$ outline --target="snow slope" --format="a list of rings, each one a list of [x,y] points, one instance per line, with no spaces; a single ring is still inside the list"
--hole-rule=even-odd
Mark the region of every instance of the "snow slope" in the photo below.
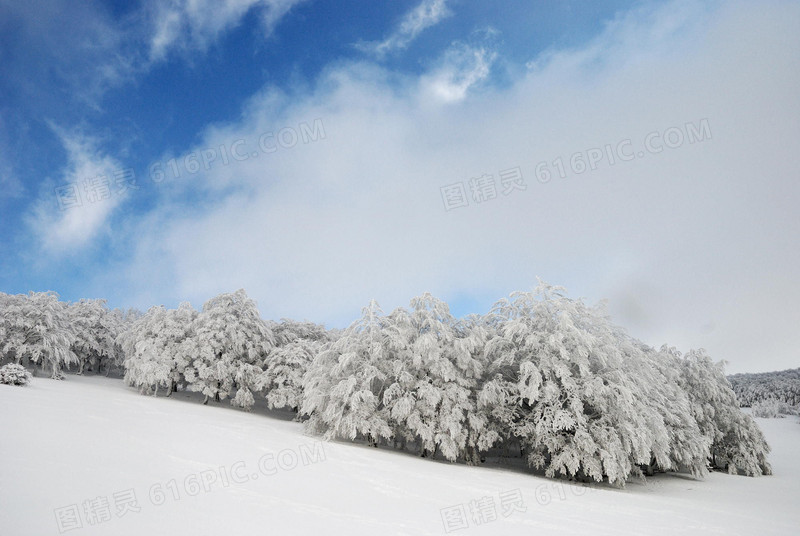
[[[36,377],[28,388],[0,386],[0,536],[84,535],[339,534],[517,534],[726,534],[797,534],[800,529],[800,469],[796,461],[800,446],[800,428],[797,418],[758,420],[772,447],[773,476],[752,478],[715,473],[702,482],[683,475],[661,475],[621,490],[601,485],[586,486],[551,480],[498,464],[478,468],[420,459],[412,455],[345,443],[320,443],[284,414],[261,410],[247,413],[230,408],[227,403],[202,406],[192,394],[179,393],[171,399],[142,396],[115,378],[68,376],[65,382]]]

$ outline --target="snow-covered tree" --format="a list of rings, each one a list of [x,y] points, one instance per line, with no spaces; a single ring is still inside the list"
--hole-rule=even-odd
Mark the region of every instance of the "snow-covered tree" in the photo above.
[[[459,322],[450,314],[448,305],[427,293],[411,301],[411,312],[401,307],[385,317],[373,300],[364,310],[362,318],[347,329],[337,341],[325,347],[315,359],[306,376],[303,411],[310,415],[308,426],[328,437],[363,438],[373,445],[380,441],[392,439],[403,448],[415,446],[425,456],[440,453],[448,460],[465,459],[472,462],[496,440],[497,434],[487,429],[488,422],[475,414],[477,391],[483,367],[478,358],[482,353],[484,341],[480,332],[468,322]]]
[[[541,283],[534,292],[517,292],[509,299],[498,302],[492,310],[497,326],[497,335],[489,342],[487,350],[492,359],[493,377],[483,387],[480,397],[482,402],[519,442],[531,467],[544,468],[547,476],[564,475],[601,481],[605,476],[615,485],[623,485],[628,477],[639,473],[639,465],[649,465],[655,459],[660,466],[670,467],[668,432],[658,411],[644,403],[645,390],[628,372],[628,361],[638,357],[635,347],[627,343],[601,310],[586,306],[582,301],[568,299],[561,288]]]
[[[473,332],[460,324],[450,313],[447,304],[427,293],[411,300],[411,312],[399,307],[388,318],[384,332],[385,358],[388,362],[387,379],[388,388],[383,392],[383,403],[390,417],[390,424],[398,437],[418,444],[424,455],[440,452],[447,459],[469,458],[474,463],[479,450],[487,450],[493,441],[483,444],[486,438],[479,435],[484,428],[476,418],[476,394],[483,367],[477,357],[482,351],[482,340],[473,338]]]
[[[32,379],[31,375],[26,368],[21,365],[14,363],[8,363],[0,368],[0,384],[23,386],[28,384]]]
[[[375,300],[362,310],[362,317],[346,329],[336,341],[322,349],[311,365],[304,379],[304,397],[301,412],[309,416],[307,428],[322,435],[327,439],[338,437],[350,439],[363,438],[373,444],[382,439],[389,440],[393,433],[388,423],[389,416],[383,404],[383,394],[387,386],[386,362],[382,340],[386,319]]]
[[[188,303],[184,302],[176,309],[168,310],[162,306],[153,307],[144,315],[134,319],[128,329],[118,336],[117,341],[125,355],[125,382],[145,393],[157,394],[160,386],[168,389],[167,397],[185,382],[184,371],[191,357],[186,353],[187,348],[186,343],[193,335],[194,322],[198,315],[197,311]]]
[[[697,478],[707,475],[707,460],[711,443],[701,432],[699,427],[691,412],[691,404],[688,396],[680,386],[679,380],[680,368],[675,362],[676,358],[673,349],[663,348],[660,352],[637,341],[629,339],[629,343],[636,348],[636,358],[627,360],[627,371],[640,386],[642,395],[641,401],[661,416],[666,430],[669,462],[665,461],[663,456],[658,459],[653,459],[644,469],[649,475],[656,470],[688,471]]]
[[[70,324],[65,303],[59,301],[57,293],[51,292],[30,292],[27,296],[21,295],[10,297],[5,295],[0,313],[0,323],[3,327],[4,337],[1,342],[0,353],[6,356],[11,356],[18,365],[24,360],[41,364],[42,368],[49,364],[52,379],[64,379],[62,368],[77,362],[77,358],[70,348],[75,336]]]
[[[263,372],[258,376],[257,389],[264,392],[269,408],[289,408],[297,412],[303,400],[303,378],[314,358],[321,349],[331,338],[323,326],[309,322],[300,322],[284,319],[279,323],[271,323],[276,345],[272,350],[263,363]]]
[[[66,307],[70,324],[75,336],[71,348],[78,360],[79,364],[78,374],[82,374],[87,367],[97,372],[104,366],[107,374],[111,367],[118,363],[121,351],[115,340],[122,329],[123,317],[121,311],[110,311],[106,306],[106,300],[81,300]]]
[[[159,340],[161,327],[167,310],[162,306],[153,306],[145,314],[137,319],[123,332],[119,335],[116,342],[120,345],[125,356],[124,364],[125,372],[124,379],[127,384],[137,388],[143,393],[156,395],[160,387],[166,387],[169,382],[170,365],[165,361]]]
[[[232,404],[248,410],[254,403],[253,391],[258,389],[258,383],[263,370],[262,365],[275,344],[274,336],[271,330],[261,317],[255,302],[246,296],[245,291],[241,289],[233,293],[219,295],[205,303],[202,311],[194,321],[193,335],[184,342],[184,352],[192,357],[184,372],[190,390],[203,392],[206,404],[209,398],[219,401],[227,397],[235,390]]]
[[[752,476],[772,473],[767,458],[770,449],[755,421],[739,409],[736,396],[724,374],[724,362],[714,363],[704,350],[691,350],[679,360],[680,370],[679,382],[690,399],[692,412],[704,436],[711,441],[711,466],[725,468],[731,473],[741,472]]]
[[[24,340],[24,329],[22,329],[22,322],[21,315],[22,307],[21,302],[25,299],[25,295],[13,295],[0,293],[0,364],[7,362],[12,362],[19,363],[22,356],[17,356],[16,349],[22,345]]]

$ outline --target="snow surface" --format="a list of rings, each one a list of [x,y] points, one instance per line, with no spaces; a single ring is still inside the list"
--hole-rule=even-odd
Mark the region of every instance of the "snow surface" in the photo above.
[[[603,485],[583,485],[548,479],[496,463],[472,467],[422,459],[409,454],[345,443],[322,443],[305,434],[289,413],[269,412],[258,406],[252,414],[233,409],[227,403],[200,405],[196,394],[179,392],[171,399],[140,395],[117,378],[68,376],[66,382],[35,377],[29,387],[0,386],[0,536],[72,534],[77,535],[344,534],[488,534],[637,534],[714,534],[735,535],[800,533],[800,426],[797,418],[757,419],[772,448],[773,476],[753,478],[714,473],[702,482],[677,473],[653,477],[644,485],[633,481],[623,491]],[[138,511],[116,512],[124,494],[134,490]],[[79,508],[82,527],[75,528],[67,514]],[[521,493],[522,508],[511,508],[508,499]],[[481,516],[473,518],[472,502],[482,501]],[[95,503],[84,512],[86,501]]]

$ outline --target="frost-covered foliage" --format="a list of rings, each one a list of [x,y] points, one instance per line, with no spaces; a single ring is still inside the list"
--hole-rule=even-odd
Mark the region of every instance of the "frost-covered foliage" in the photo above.
[[[687,469],[698,475],[705,471],[705,457],[697,428],[686,415],[688,401],[673,389],[665,388],[661,372],[638,345],[612,324],[602,311],[565,297],[561,288],[541,284],[534,292],[512,294],[512,299],[499,301],[492,311],[498,326],[497,335],[487,345],[493,376],[483,387],[481,399],[492,403],[494,412],[507,427],[507,435],[519,441],[530,466],[544,469],[547,476],[560,475],[598,480],[606,479],[615,484],[623,484],[629,476],[641,474],[641,466],[655,466],[661,469]],[[672,399],[676,404],[666,409],[660,405]],[[502,392],[502,400],[492,399]]]
[[[339,339],[321,350],[305,377],[303,386],[305,394],[301,411],[310,417],[307,423],[308,429],[324,434],[325,438],[341,437],[351,439],[362,437],[372,441],[391,438],[392,431],[387,421],[388,417],[382,400],[387,378],[386,369],[388,361],[384,357],[383,335],[387,319],[374,300],[362,312],[362,317],[343,332]]]
[[[68,322],[74,334],[74,338],[71,348],[77,359],[79,367],[78,374],[83,374],[85,370],[92,370],[98,373],[102,367],[107,373],[113,368],[121,364],[122,352],[116,340],[123,328],[125,319],[123,312],[119,310],[109,310],[106,305],[106,300],[83,300],[67,305]]]
[[[184,343],[183,352],[191,358],[184,371],[189,390],[201,392],[206,396],[204,404],[211,398],[220,401],[233,393],[232,404],[248,410],[254,403],[253,391],[258,391],[264,361],[276,343],[271,329],[262,319],[254,301],[247,297],[245,291],[241,289],[233,293],[220,295],[207,301],[193,323],[192,334]]]
[[[0,368],[0,384],[22,386],[26,385],[31,381],[32,377],[26,368],[21,365],[14,363],[8,363]]]
[[[659,352],[637,341],[631,343],[642,352],[634,359],[628,360],[628,370],[641,385],[643,395],[642,402],[654,409],[661,415],[668,437],[670,465],[658,464],[655,459],[644,468],[650,474],[657,468],[692,472],[694,476],[699,477],[707,474],[707,462],[711,441],[702,434],[691,410],[691,402],[687,393],[681,388],[679,380],[680,368],[673,362],[681,355],[672,349],[663,348]]]
[[[736,396],[724,374],[722,363],[714,363],[703,350],[694,350],[677,360],[681,372],[678,381],[689,397],[693,415],[698,424],[703,435],[711,441],[710,455],[712,467],[726,468],[731,473],[742,472],[751,476],[771,473],[771,468],[766,458],[770,450],[760,430],[754,420],[739,409]]]
[[[43,370],[47,364],[51,371],[51,377],[55,379],[63,379],[63,368],[78,362],[78,358],[71,349],[75,334],[70,324],[66,303],[59,301],[58,295],[52,292],[31,292],[27,295],[0,295],[0,345],[0,357],[19,364],[24,360],[41,365]]]
[[[284,319],[279,323],[271,323],[271,328],[274,335],[276,345],[263,362],[263,371],[256,380],[256,389],[263,392],[270,408],[288,408],[297,412],[302,403],[303,393],[303,379],[311,362],[324,345],[331,341],[332,337],[323,326],[309,322],[300,322]]]
[[[427,293],[411,300],[411,312],[401,308],[396,310],[388,317],[384,341],[387,364],[386,388],[382,393],[382,402],[397,439],[418,445],[424,455],[440,452],[448,460],[455,460],[469,452],[468,461],[474,462],[479,444],[486,451],[498,437],[486,431],[486,420],[480,418],[476,410],[477,387],[484,367],[477,357],[483,348],[483,340],[475,340],[470,331],[464,329],[450,313],[448,305]]]
[[[234,293],[220,295],[207,301],[199,314],[187,302],[172,310],[154,306],[144,315],[133,319],[126,330],[116,340],[125,356],[125,381],[145,393],[157,394],[159,387],[168,388],[168,396],[179,388],[204,393],[204,403],[213,398],[216,402],[230,397],[233,405],[247,410],[254,405],[256,396],[264,395],[270,408],[287,407],[297,412],[303,398],[302,381],[308,366],[321,348],[335,337],[332,333],[313,323],[284,320],[279,323],[266,323],[261,318],[256,305],[242,289]]]
[[[373,444],[392,440],[403,447],[415,447],[424,455],[434,455],[438,450],[447,460],[466,459],[474,462],[478,447],[485,451],[498,438],[497,434],[487,430],[488,419],[480,417],[476,410],[477,389],[483,366],[476,357],[482,350],[484,339],[477,338],[479,330],[468,331],[451,315],[445,303],[427,294],[411,300],[412,310],[398,309],[385,317],[374,300],[364,309],[362,318],[347,329],[338,340],[321,351],[305,379],[305,398],[302,410],[309,415],[308,427],[328,437],[363,438]]]
[[[616,485],[658,470],[686,471],[700,478],[708,472],[708,464],[752,475],[771,472],[765,456],[770,451],[754,421],[739,411],[734,394],[721,372],[701,351],[683,355],[667,347],[657,351],[634,339],[612,324],[603,310],[566,297],[562,288],[541,284],[535,291],[514,293],[510,298],[497,302],[488,316],[457,320],[451,316],[446,304],[427,294],[412,300],[411,310],[397,309],[386,317],[374,301],[363,310],[362,318],[349,327],[338,340],[322,349],[305,375],[303,411],[308,417],[308,428],[327,437],[416,447],[425,453],[475,463],[492,448],[517,449],[530,466],[543,470],[546,475],[609,481]]]
[[[179,385],[186,383],[184,373],[190,358],[188,351],[187,342],[193,335],[194,323],[198,314],[189,303],[181,303],[177,309],[168,310],[161,306],[152,307],[146,314],[133,320],[127,330],[119,335],[116,342],[121,348],[125,356],[125,380],[127,384],[139,388],[141,392],[157,395],[159,387],[168,388],[168,396],[177,389]]]
[[[785,403],[789,406],[800,407],[800,368],[781,371],[762,373],[738,374],[727,376],[742,407],[750,407],[761,401],[774,400]]]
[[[37,363],[50,368],[52,378],[63,379],[63,371],[68,371],[72,365],[77,365],[79,375],[86,370],[99,371],[102,367],[107,372],[112,368],[121,364],[121,350],[116,343],[117,336],[124,328],[126,317],[120,310],[111,311],[107,308],[105,300],[82,300],[72,304],[59,301],[58,295],[52,292],[32,292],[27,295],[8,295],[0,293],[0,361],[12,361],[16,363]]]

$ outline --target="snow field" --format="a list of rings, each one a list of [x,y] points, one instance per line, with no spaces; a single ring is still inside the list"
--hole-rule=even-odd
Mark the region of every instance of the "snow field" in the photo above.
[[[0,386],[0,461],[0,534],[10,536],[72,534],[76,535],[211,534],[478,534],[795,534],[799,525],[800,472],[795,460],[800,444],[798,418],[757,419],[773,449],[770,459],[775,475],[753,478],[714,473],[701,482],[679,474],[656,475],[645,483],[631,482],[624,490],[602,485],[585,485],[549,479],[496,463],[473,467],[421,459],[410,454],[346,443],[323,443],[303,432],[302,424],[290,421],[290,413],[256,411],[247,414],[224,404],[201,405],[197,394],[177,393],[172,399],[142,396],[115,378],[69,376],[65,382],[35,377],[29,387]]]

